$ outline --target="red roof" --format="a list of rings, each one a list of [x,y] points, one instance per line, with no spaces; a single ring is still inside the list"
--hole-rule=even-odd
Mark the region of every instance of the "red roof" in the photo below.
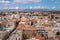
[[[17,29],[21,29],[25,27],[25,25],[23,24],[19,24],[17,28]]]

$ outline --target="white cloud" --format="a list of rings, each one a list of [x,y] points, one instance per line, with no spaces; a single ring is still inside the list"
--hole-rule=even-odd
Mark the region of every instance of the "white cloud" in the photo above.
[[[40,9],[42,7],[38,6],[33,6],[35,7],[30,6],[29,9]]]
[[[0,9],[19,9],[19,7],[17,6],[15,7],[0,7]]]
[[[57,8],[55,7],[55,6],[51,8],[53,9]]]
[[[29,9],[32,9],[34,7],[30,6]]]
[[[35,2],[41,2],[41,0],[13,0],[13,3],[24,3]]]
[[[16,8],[15,6],[15,9],[19,9],[18,5]]]
[[[30,2],[39,2],[43,0],[41,0],[27,0]]]
[[[35,7],[30,6],[29,9],[44,9],[49,7],[41,6],[33,6]]]
[[[17,6],[15,7],[10,7],[7,9],[19,9],[19,7]]]
[[[0,0],[0,3],[10,3],[10,1]]]

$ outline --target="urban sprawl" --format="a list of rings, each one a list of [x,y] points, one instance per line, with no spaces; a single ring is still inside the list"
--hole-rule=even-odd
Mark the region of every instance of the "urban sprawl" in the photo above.
[[[0,12],[0,40],[60,40],[60,12]]]

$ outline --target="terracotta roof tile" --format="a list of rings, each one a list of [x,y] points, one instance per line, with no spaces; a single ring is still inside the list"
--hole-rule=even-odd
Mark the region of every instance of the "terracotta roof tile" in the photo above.
[[[21,29],[25,27],[25,25],[23,24],[19,24],[17,28],[17,29]]]

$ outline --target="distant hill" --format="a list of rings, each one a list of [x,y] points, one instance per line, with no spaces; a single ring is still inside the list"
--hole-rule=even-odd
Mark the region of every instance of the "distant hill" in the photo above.
[[[60,10],[55,10],[51,9],[53,10],[47,9],[2,9],[4,10],[0,10],[0,12],[14,12],[12,11],[17,12],[17,11],[24,12],[49,12],[47,11],[56,12],[60,12]]]

